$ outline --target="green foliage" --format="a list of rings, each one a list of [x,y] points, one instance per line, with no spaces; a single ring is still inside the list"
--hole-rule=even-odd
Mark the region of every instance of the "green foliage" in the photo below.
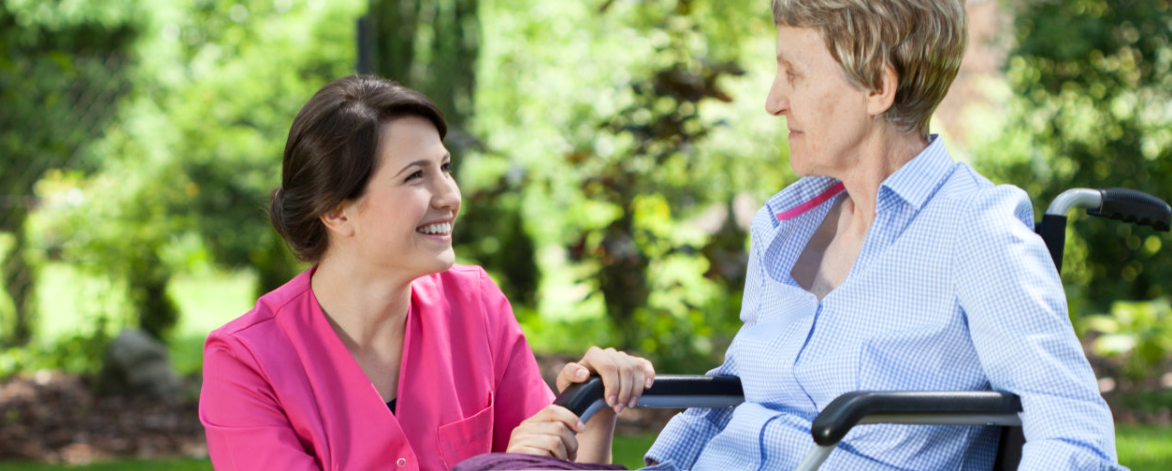
[[[1088,328],[1101,334],[1094,341],[1093,346],[1096,353],[1105,357],[1125,359],[1123,372],[1132,379],[1143,380],[1162,373],[1161,366],[1167,357],[1167,353],[1172,351],[1172,310],[1166,297],[1153,302],[1116,302],[1108,315],[1089,316],[1085,323]]]
[[[315,90],[330,79],[348,73],[352,55],[352,29],[332,27],[337,23],[349,24],[358,2],[324,4],[287,2],[189,2],[152,4],[140,20],[151,37],[135,45],[143,59],[133,76],[135,87],[127,105],[119,111],[116,124],[100,139],[87,146],[95,164],[93,174],[50,174],[39,189],[46,202],[38,215],[39,238],[45,251],[98,273],[129,280],[128,288],[138,325],[164,339],[178,320],[178,310],[167,289],[173,274],[207,261],[230,267],[254,266],[260,274],[260,291],[267,291],[285,282],[301,269],[268,224],[266,212],[269,192],[277,185],[284,138],[293,115]],[[195,244],[186,234],[198,235]]]
[[[98,323],[92,331],[80,332],[66,337],[49,340],[36,340],[21,347],[12,347],[0,351],[0,380],[6,379],[18,374],[44,370],[58,370],[76,374],[95,375],[101,368],[104,352],[111,339],[104,324]]]
[[[24,229],[31,208],[35,207],[33,186],[47,170],[65,167],[86,167],[93,162],[86,150],[88,142],[103,133],[131,84],[124,73],[134,61],[131,49],[143,26],[139,20],[140,4],[136,1],[101,1],[83,2],[8,0],[0,2],[0,111],[0,199],[0,231],[12,233],[14,241],[0,268],[4,288],[12,299],[14,309],[7,318],[0,318],[0,344],[22,344],[33,335],[36,308],[34,290],[38,264],[37,258],[31,251]]]
[[[512,183],[526,232],[532,236],[542,277],[536,307],[539,318],[522,318],[531,338],[559,337],[558,326],[572,326],[577,342],[561,342],[561,351],[571,351],[582,343],[600,343],[641,350],[663,368],[695,371],[697,358],[710,365],[736,327],[743,265],[733,270],[748,241],[742,225],[701,222],[740,195],[759,202],[792,179],[773,130],[781,124],[762,113],[751,92],[764,98],[772,63],[771,23],[767,15],[717,1],[619,2],[553,4],[521,0],[503,0],[482,5],[481,22],[486,40],[481,46],[474,126],[486,147],[460,163],[459,179],[466,195],[502,181]],[[474,235],[495,234],[504,223]]]
[[[184,204],[171,207],[171,211],[191,217],[191,228],[199,233],[215,261],[229,267],[253,266],[261,273],[258,291],[264,293],[284,283],[301,269],[267,222],[269,194],[279,183],[279,170],[285,140],[292,118],[309,97],[329,80],[351,73],[354,60],[354,19],[362,2],[272,2],[255,0],[246,2],[208,1],[181,2],[161,15],[160,29],[171,37],[170,50],[175,55],[158,63],[160,88],[151,92],[151,99],[167,104],[167,117],[176,132],[172,161],[181,178],[171,182],[171,192],[184,194]]]
[[[1009,2],[1014,13],[1017,44],[1008,61],[1008,75],[1014,95],[1009,103],[1010,113],[1000,138],[979,150],[981,171],[996,179],[1025,187],[1037,205],[1044,205],[1063,190],[1072,187],[1126,187],[1146,191],[1168,200],[1172,194],[1172,107],[1172,25],[1166,0],[1109,1],[1105,0],[1052,1],[1030,0]],[[1068,257],[1075,272],[1065,280],[1077,286],[1073,293],[1082,297],[1070,303],[1082,310],[1073,314],[1105,311],[1116,299],[1152,299],[1169,293],[1166,281],[1172,274],[1172,264],[1160,262],[1160,248],[1172,241],[1169,235],[1098,218],[1075,219],[1076,235],[1086,242],[1075,242],[1094,249]]]

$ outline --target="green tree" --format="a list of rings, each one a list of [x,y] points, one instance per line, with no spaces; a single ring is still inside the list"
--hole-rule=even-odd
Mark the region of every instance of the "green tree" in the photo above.
[[[434,101],[445,114],[450,129],[446,144],[452,153],[459,181],[466,177],[459,169],[466,162],[486,157],[489,152],[469,129],[469,123],[475,118],[476,66],[480,51],[480,8],[478,0],[423,1],[371,0],[368,15],[372,24],[376,73],[422,92]],[[524,228],[524,221],[516,195],[527,181],[522,174],[512,178],[502,176],[480,186],[465,186],[459,226],[454,242],[460,257],[481,265],[496,275],[496,280],[509,298],[521,305],[533,305],[540,278],[535,258],[535,244]]]
[[[160,86],[151,98],[164,104],[177,135],[173,157],[182,177],[171,189],[186,194],[172,212],[186,215],[218,265],[235,268],[250,267],[258,272],[258,296],[281,285],[303,268],[270,226],[266,215],[270,193],[279,183],[281,158],[290,123],[299,109],[320,86],[335,78],[352,73],[354,61],[354,19],[361,5],[359,1],[322,3],[252,1],[194,1],[182,3],[168,15],[163,28],[174,32],[174,64],[160,64]],[[182,78],[172,83],[164,80],[174,75]]]
[[[80,204],[46,209],[45,245],[52,251],[99,274],[126,281],[136,323],[162,339],[178,319],[178,312],[168,294],[168,285],[175,271],[187,269],[187,260],[206,256],[212,264],[229,268],[254,268],[258,274],[258,290],[265,293],[288,280],[301,268],[267,222],[268,193],[279,183],[281,155],[289,124],[299,108],[324,82],[350,72],[354,49],[352,28],[336,28],[337,24],[352,25],[359,2],[316,3],[247,1],[195,1],[153,4],[141,17],[149,34],[135,46],[143,59],[132,79],[131,104],[119,112],[116,124],[94,145],[95,173],[88,177],[64,176],[57,179],[84,195]]]
[[[1031,0],[1008,3],[1015,18],[1017,44],[1009,56],[1008,76],[1014,93],[1003,137],[980,151],[982,171],[1000,180],[1022,185],[1039,205],[1050,200],[1069,187],[1126,187],[1146,191],[1168,200],[1172,192],[1172,114],[1168,104],[1172,102],[1172,34],[1168,2],[1160,0],[1081,0],[1067,1]],[[1085,301],[1081,313],[1104,312],[1118,299],[1143,300],[1170,294],[1166,280],[1172,277],[1172,265],[1156,261],[1160,248],[1172,241],[1168,234],[1097,218],[1074,221],[1080,241],[1074,241],[1067,277],[1074,307]]]
[[[13,242],[3,256],[3,285],[13,303],[12,317],[3,322],[1,344],[24,344],[33,336],[36,310],[34,286],[37,276],[37,262],[26,233],[26,224],[31,211],[38,204],[32,188],[48,170],[71,167],[93,169],[96,165],[87,149],[89,143],[106,131],[120,103],[131,87],[125,73],[135,61],[131,48],[143,28],[138,15],[141,9],[139,2],[98,1],[78,3],[58,1],[9,1],[0,2],[0,111],[0,222],[0,231],[11,234]]]
[[[641,350],[673,369],[720,350],[719,345],[735,331],[743,258],[748,236],[730,216],[710,228],[696,221],[714,210],[726,210],[737,196],[760,202],[791,180],[774,120],[760,111],[772,64],[772,28],[767,14],[730,2],[709,1],[548,3],[523,0],[496,1],[481,19],[485,30],[475,126],[491,151],[462,170],[462,186],[491,185],[503,178],[522,182],[516,194],[527,230],[534,238],[543,278],[537,306],[540,318],[524,321],[541,331],[533,337],[541,343],[559,319],[572,319],[576,342],[611,344]],[[578,348],[564,341],[555,348]]]

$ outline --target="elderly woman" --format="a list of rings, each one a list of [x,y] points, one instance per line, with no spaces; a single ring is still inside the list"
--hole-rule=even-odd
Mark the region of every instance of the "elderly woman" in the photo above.
[[[452,236],[462,196],[450,171],[451,157],[442,142],[448,128],[439,109],[424,95],[385,79],[356,75],[331,82],[314,95],[293,120],[284,155],[282,185],[273,192],[270,214],[274,227],[300,257],[315,264],[283,286],[259,298],[254,309],[211,333],[206,341],[199,414],[206,431],[209,453],[217,470],[389,470],[444,471],[471,455],[494,451],[608,462],[615,416],[653,382],[655,372],[648,361],[609,349],[591,348],[580,362],[568,364],[557,378],[559,390],[596,372],[603,377],[613,410],[604,409],[604,419],[585,428],[569,410],[551,404],[554,396],[540,375],[534,357],[504,295],[479,267],[454,265]]]
[[[751,254],[741,316],[744,323],[716,374],[741,376],[747,401],[734,409],[692,409],[673,418],[645,458],[658,469],[730,470],[793,469],[811,445],[810,426],[817,413],[840,394],[856,390],[1003,390],[1022,397],[1025,444],[1020,470],[1117,469],[1112,419],[1068,318],[1063,288],[1042,240],[1033,233],[1031,204],[1020,188],[994,185],[966,165],[953,163],[941,138],[928,132],[930,116],[956,76],[966,45],[966,17],[962,0],[773,0],[773,16],[777,29],[777,73],[765,105],[770,114],[785,117],[792,168],[803,178],[769,199],[753,221]],[[871,425],[853,430],[823,466],[827,469],[909,470],[990,469],[997,447],[997,428],[978,426]]]
[[[1020,470],[1117,470],[1111,416],[1068,318],[1063,288],[1043,241],[1033,233],[1031,204],[1020,188],[994,185],[965,164],[954,164],[940,137],[928,133],[929,118],[956,76],[966,45],[966,14],[961,0],[773,0],[773,16],[777,29],[777,73],[765,105],[770,114],[785,117],[792,168],[804,178],[769,199],[753,221],[751,252],[741,316],[744,323],[715,374],[740,376],[746,401],[735,408],[691,409],[673,418],[644,458],[656,470],[786,470],[795,468],[812,444],[811,425],[817,414],[839,395],[856,390],[1003,390],[1022,397],[1025,444]],[[870,425],[854,429],[823,464],[826,470],[920,470],[991,469],[999,430],[982,426]]]

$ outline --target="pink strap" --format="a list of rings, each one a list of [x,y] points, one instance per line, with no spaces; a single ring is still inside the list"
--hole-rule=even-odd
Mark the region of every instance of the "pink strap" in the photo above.
[[[789,210],[776,214],[777,220],[788,220],[799,216],[805,213],[811,209],[820,205],[826,201],[836,196],[844,190],[844,184],[839,182],[826,190],[814,198],[799,205]]]

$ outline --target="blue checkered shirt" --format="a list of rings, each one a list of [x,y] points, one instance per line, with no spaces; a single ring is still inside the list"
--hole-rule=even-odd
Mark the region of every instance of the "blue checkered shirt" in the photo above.
[[[751,224],[752,245],[741,314],[743,325],[728,350],[724,364],[708,374],[740,376],[746,401],[734,408],[687,410],[671,420],[645,458],[666,470],[793,470],[813,444],[810,429],[814,416],[840,394],[857,390],[1001,390],[1021,396],[1025,438],[1020,470],[1122,470],[1116,463],[1112,415],[1097,390],[1097,383],[1069,321],[1063,288],[1043,241],[1032,231],[1033,217],[1029,199],[1020,188],[994,185],[965,164],[954,164],[941,141],[934,136],[928,148],[882,183],[877,196],[876,217],[846,281],[820,301],[794,281],[789,271],[841,192],[839,181],[824,177],[806,177],[770,198]],[[832,470],[947,470],[992,469],[999,429],[983,426],[865,425],[853,428],[821,468]]]

